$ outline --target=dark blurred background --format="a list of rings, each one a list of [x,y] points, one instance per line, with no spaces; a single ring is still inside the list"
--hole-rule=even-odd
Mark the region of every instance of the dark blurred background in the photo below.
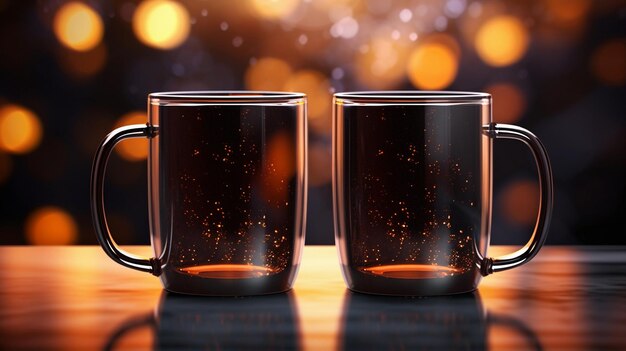
[[[305,91],[309,97],[310,185],[307,244],[333,243],[330,167],[331,93],[336,91],[390,89],[436,89],[486,91],[494,95],[494,120],[528,127],[544,141],[552,159],[556,184],[555,209],[548,244],[626,244],[626,1],[556,0],[516,1],[444,0],[401,1],[375,0],[133,1],[0,1],[0,244],[96,244],[89,213],[89,183],[91,159],[100,141],[112,128],[131,123],[145,123],[146,94],[157,91],[245,89]],[[528,238],[534,223],[538,199],[536,172],[530,153],[518,142],[496,141],[494,159],[494,213],[492,242],[499,244],[520,244]],[[146,145],[141,139],[120,144],[110,162],[106,192],[109,220],[117,242],[124,244],[149,243],[147,214]]]

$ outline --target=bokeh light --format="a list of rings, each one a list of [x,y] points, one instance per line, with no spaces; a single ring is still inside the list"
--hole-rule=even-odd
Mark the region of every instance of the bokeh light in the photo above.
[[[377,36],[372,39],[368,44],[362,46],[356,51],[355,64],[355,71],[357,79],[368,88],[375,89],[387,89],[395,87],[405,78],[406,63],[409,55],[409,48],[400,41],[392,40],[391,37]]]
[[[558,21],[567,22],[572,21],[576,21],[584,17],[588,12],[591,6],[591,0],[546,0],[546,6],[549,13]]]
[[[479,29],[476,35],[475,42],[475,47],[478,54],[483,61],[492,66],[499,67],[511,65],[521,59],[527,51],[529,40],[528,32],[523,23],[515,17],[506,15],[502,15],[493,17],[484,23]]]
[[[251,4],[255,12],[259,17],[269,19],[278,19],[287,16],[293,12],[297,7],[299,3],[299,0],[252,0]]]
[[[614,85],[622,85],[626,84],[626,38],[616,39],[606,42],[597,48],[593,53],[591,59],[591,68],[592,72],[597,79],[605,84]]]
[[[3,152],[0,151],[0,184],[6,182],[11,175],[13,167],[13,163],[11,157],[7,154]]]
[[[291,136],[285,132],[279,132],[272,136],[268,143],[266,155],[267,155],[264,166],[262,194],[265,199],[276,202],[284,202],[288,197],[288,185],[291,178],[295,173],[295,145]]]
[[[270,91],[281,91],[286,82],[292,74],[292,69],[288,63],[277,58],[269,57],[265,57],[259,59],[251,65],[250,65],[245,74],[245,82],[247,89],[253,90]]]
[[[59,41],[65,46],[73,50],[80,51],[87,51],[92,49],[98,45],[102,40],[104,29],[103,23],[98,13],[86,4],[81,2],[70,2],[63,5],[56,13],[54,17],[53,24],[54,33]]]
[[[71,215],[61,208],[53,206],[46,206],[38,209],[29,215],[26,221],[25,228],[26,237],[29,243],[35,245],[62,245],[75,244],[78,233],[77,224]]]
[[[526,108],[526,99],[522,91],[516,86],[514,84],[502,82],[503,83],[495,83],[490,85],[485,88],[486,92],[492,95],[493,99],[492,105],[493,121],[497,123],[515,123],[521,118]]]
[[[458,68],[458,56],[453,48],[450,46],[438,41],[429,41],[420,45],[414,49],[410,56],[407,67],[407,73],[411,82],[415,87],[426,90],[437,90],[446,88],[453,82],[457,74]]]
[[[537,216],[539,205],[539,189],[538,185],[535,181],[525,180],[521,180],[510,183],[502,192],[501,199],[502,209],[506,219],[515,224],[523,225],[535,223]]]
[[[87,78],[92,76],[102,70],[106,63],[107,57],[108,56],[106,46],[102,43],[91,50],[85,51],[68,53],[68,50],[63,50],[58,53],[59,63],[62,69],[69,75],[76,78]]]
[[[302,92],[307,95],[307,114],[310,121],[318,119],[330,119],[331,98],[330,89],[330,83],[324,74],[311,70],[302,70],[296,72],[288,78],[284,86],[284,91]]]
[[[24,107],[17,105],[6,105],[0,109],[0,149],[10,153],[19,154],[28,153],[38,146],[42,137],[42,127],[40,121],[34,113]]]
[[[146,159],[148,152],[148,139],[142,138],[132,138],[123,140],[115,147],[115,151],[123,158],[128,161],[140,161]],[[135,111],[124,115],[116,122],[115,127],[116,128],[132,124],[145,124],[148,120],[145,112]]]
[[[140,3],[133,15],[132,23],[134,32],[140,41],[149,46],[159,49],[171,49],[177,47],[183,43],[189,35],[190,29],[190,21],[189,14],[185,7],[179,3],[168,0],[149,0]]]

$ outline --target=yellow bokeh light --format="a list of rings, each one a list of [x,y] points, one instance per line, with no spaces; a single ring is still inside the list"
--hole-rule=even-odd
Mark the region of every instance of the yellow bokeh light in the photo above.
[[[126,139],[122,141],[115,147],[115,151],[123,158],[129,161],[140,161],[146,159],[148,152],[148,140],[141,138],[134,138],[130,139]],[[135,111],[126,114],[123,116],[116,122],[115,127],[116,128],[132,124],[145,124],[148,120],[145,112]]]
[[[36,115],[31,111],[21,106],[15,105],[8,105],[0,108],[0,149],[9,153],[20,154],[30,152],[38,146],[41,140],[42,134],[42,127],[40,122]]]
[[[389,37],[383,36],[379,36],[372,39],[367,46],[362,46],[357,53],[355,59],[355,69],[358,80],[369,88],[376,89],[387,89],[395,87],[401,82],[405,75],[406,62],[409,55],[409,48],[400,41],[393,40]]]
[[[293,12],[299,4],[299,0],[252,0],[252,6],[255,12],[258,16],[262,18],[273,19],[278,19],[287,16]]]
[[[605,84],[614,85],[622,85],[626,84],[626,39],[614,39],[604,43],[593,52],[591,59],[591,69],[596,78]]]
[[[407,67],[407,71],[410,81],[415,87],[426,90],[434,90],[443,89],[449,86],[454,80],[457,74],[458,68],[458,57],[453,48],[438,42],[426,42],[415,49],[410,56]]]
[[[78,233],[77,224],[70,214],[60,208],[52,206],[48,206],[36,210],[27,218],[25,226],[25,232],[28,242],[35,245],[66,245],[75,243],[77,238]]]
[[[251,90],[274,91],[278,91],[282,90],[284,85],[291,75],[292,73],[292,69],[288,63],[279,59],[271,57],[266,57],[258,60],[247,69],[245,76],[246,87]]]
[[[53,25],[54,32],[58,40],[65,46],[73,50],[80,51],[87,51],[92,49],[98,45],[102,40],[104,29],[102,20],[98,14],[92,8],[85,4],[80,2],[69,2],[61,7],[54,16]]]
[[[483,24],[479,29],[476,35],[475,42],[475,47],[478,54],[483,61],[489,65],[499,67],[511,65],[521,59],[527,50],[529,42],[529,37],[528,32],[523,23],[515,17],[502,15],[494,17]]]
[[[176,2],[168,0],[149,0],[143,2],[138,6],[133,15],[133,29],[136,35],[141,42],[149,46],[160,49],[172,49],[182,44],[188,37],[190,30],[190,21],[189,14],[184,6]]]
[[[510,83],[495,83],[485,88],[485,91],[492,95],[493,99],[492,109],[493,115],[493,121],[499,123],[515,123],[520,119],[526,107],[526,98],[520,89],[516,86]]]

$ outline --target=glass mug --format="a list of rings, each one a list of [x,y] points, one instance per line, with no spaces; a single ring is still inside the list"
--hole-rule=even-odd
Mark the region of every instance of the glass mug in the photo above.
[[[282,292],[291,288],[299,265],[303,242],[306,218],[307,153],[306,96],[300,93],[229,91],[209,92],[167,92],[150,94],[148,98],[148,123],[144,125],[130,125],[116,129],[104,139],[95,156],[91,179],[91,204],[93,220],[98,239],[105,252],[119,264],[159,276],[165,289],[172,292],[201,295],[252,295]],[[137,257],[121,250],[113,240],[106,221],[103,198],[104,175],[108,158],[117,142],[127,138],[149,138],[148,168],[149,214],[151,241],[155,256],[151,258]]]
[[[553,199],[551,166],[545,148],[532,133],[518,126],[491,123],[491,95],[485,93],[421,91],[390,91],[386,92],[348,92],[334,94],[333,129],[333,194],[335,237],[345,281],[350,289],[359,292],[390,295],[441,295],[468,292],[476,289],[482,276],[516,267],[527,262],[535,256],[545,241],[551,216]],[[492,140],[502,138],[518,140],[528,145],[536,161],[539,173],[540,209],[532,237],[522,249],[508,256],[492,258],[487,256],[491,226],[492,194]]]

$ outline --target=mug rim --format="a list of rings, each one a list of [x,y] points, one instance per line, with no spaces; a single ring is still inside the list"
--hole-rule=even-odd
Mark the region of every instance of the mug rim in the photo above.
[[[436,91],[414,90],[393,90],[391,91],[354,91],[335,93],[334,98],[336,103],[390,103],[395,102],[418,103],[456,103],[479,102],[491,101],[491,94],[481,92],[459,91]]]
[[[149,101],[154,104],[173,103],[291,103],[306,100],[306,94],[298,92],[266,91],[242,90],[234,90],[204,91],[176,91],[156,92],[148,94]]]

